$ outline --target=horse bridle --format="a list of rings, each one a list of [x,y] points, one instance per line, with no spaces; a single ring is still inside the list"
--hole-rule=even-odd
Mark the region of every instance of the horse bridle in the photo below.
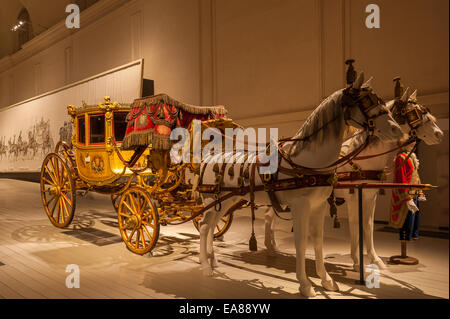
[[[300,138],[291,138],[283,139],[278,145],[278,151],[282,158],[291,165],[294,169],[301,170],[311,173],[315,173],[319,174],[324,172],[317,171],[323,169],[329,169],[338,165],[344,165],[349,162],[365,149],[369,143],[371,137],[374,133],[375,127],[375,118],[390,112],[386,107],[384,102],[375,94],[369,88],[355,89],[351,87],[347,87],[343,93],[342,102],[344,109],[344,121],[347,126],[352,126],[348,121],[352,121],[363,128],[359,134],[368,131],[368,134],[366,139],[362,145],[352,152],[334,162],[326,167],[316,168],[307,167],[296,164],[291,160],[290,155],[292,147],[288,152],[283,151],[282,147],[283,143],[288,141],[299,142],[309,139],[311,136]],[[365,119],[364,123],[361,123],[353,118],[352,119],[350,109],[356,105],[359,108]],[[369,115],[370,111],[381,104],[382,108],[381,111],[373,115]],[[315,135],[328,124],[329,122],[314,133]]]
[[[398,124],[402,125],[406,123],[410,128],[409,136],[411,137],[417,138],[417,128],[425,115],[430,112],[427,108],[423,107],[414,100],[403,101],[398,98],[394,103],[392,110],[393,115],[394,119]]]
[[[359,90],[349,87],[344,90],[344,105],[346,108],[344,112],[344,118],[346,125],[351,126],[350,122],[352,121],[364,129],[368,131],[369,136],[374,134],[375,126],[375,118],[390,112],[386,107],[384,101],[375,94],[368,88],[363,88]],[[357,106],[365,118],[364,124],[358,121],[351,117],[351,107],[356,106]],[[382,106],[381,111],[373,115],[370,115],[371,110],[380,105]]]
[[[417,103],[417,101],[411,99],[405,102],[397,98],[392,108],[392,112],[394,120],[399,124],[402,125],[406,123],[410,127],[409,136],[408,140],[402,144],[388,151],[378,154],[356,157],[355,156],[355,160],[363,160],[373,158],[393,152],[398,150],[410,144],[415,143],[400,167],[404,165],[411,155],[417,148],[418,144],[420,143],[420,139],[417,135],[417,128],[422,121],[424,116],[430,112],[426,107],[424,107]]]

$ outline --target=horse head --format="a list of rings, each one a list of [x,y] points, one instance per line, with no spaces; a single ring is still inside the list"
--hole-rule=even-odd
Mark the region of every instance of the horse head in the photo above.
[[[394,119],[383,101],[373,90],[371,86],[372,77],[364,84],[364,74],[362,71],[356,80],[351,85],[344,89],[343,104],[346,109],[344,112],[346,124],[360,129],[367,130],[372,134],[385,141],[390,141],[399,139],[404,134],[398,124]]]
[[[435,117],[431,113],[429,109],[418,103],[417,98],[417,89],[408,97],[409,93],[409,88],[407,88],[400,99],[397,97],[391,105],[391,111],[396,122],[401,126],[403,131],[411,137],[414,137],[424,141],[428,145],[432,145],[439,144],[442,140],[444,135],[441,129],[437,126]]]

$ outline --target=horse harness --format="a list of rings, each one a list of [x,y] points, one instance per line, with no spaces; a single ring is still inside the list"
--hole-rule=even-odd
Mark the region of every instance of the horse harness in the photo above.
[[[282,191],[299,189],[309,187],[332,186],[336,183],[338,179],[334,168],[339,165],[344,165],[360,154],[368,145],[375,128],[375,123],[374,118],[389,111],[386,109],[373,116],[368,115],[372,109],[380,104],[384,105],[384,102],[368,89],[357,90],[350,86],[344,90],[343,99],[343,104],[347,107],[344,113],[344,119],[348,125],[347,121],[352,120],[369,132],[365,142],[358,148],[346,155],[341,157],[326,167],[318,168],[312,168],[299,165],[293,162],[289,154],[282,149],[283,143],[289,141],[293,142],[303,140],[298,138],[281,139],[278,145],[278,170],[273,174],[261,174],[258,172],[263,183],[259,185],[255,185],[256,168],[265,165],[259,162],[246,164],[249,155],[245,154],[245,158],[239,169],[240,173],[238,177],[238,186],[234,187],[226,187],[222,185],[226,166],[224,162],[220,168],[218,163],[214,164],[213,169],[216,175],[215,184],[203,184],[203,177],[207,165],[203,166],[200,172],[199,182],[196,189],[201,193],[205,193],[214,194],[214,202],[208,205],[209,209],[213,205],[217,210],[221,210],[221,202],[234,196],[243,196],[249,193],[250,197],[250,203],[248,203],[252,211],[252,220],[254,220],[254,211],[256,208],[254,201],[256,191],[266,191],[276,214],[279,218],[286,219],[279,216],[278,212],[288,212],[290,208],[282,208],[276,196],[276,191]],[[349,108],[356,105],[360,109],[365,118],[365,123],[360,123],[350,116]],[[291,176],[291,178],[281,179],[278,178],[278,172]],[[234,177],[234,168],[232,165],[228,171],[230,177]],[[283,159],[291,167],[286,167],[281,164]],[[315,134],[325,127],[323,126],[317,131],[312,134]],[[221,192],[229,192],[222,196]],[[241,202],[241,207],[247,203]],[[239,208],[233,207],[234,210]]]
[[[388,151],[378,154],[355,157],[354,160],[363,160],[380,156],[396,151],[412,143],[416,143],[402,163],[404,165],[416,148],[420,141],[417,136],[417,129],[418,125],[422,120],[424,115],[428,113],[428,109],[422,109],[416,100],[409,100],[406,102],[399,99],[395,100],[392,113],[395,121],[400,124],[406,124],[410,127],[409,138],[406,142]],[[352,171],[348,172],[341,172],[337,173],[339,182],[340,181],[371,180],[382,181],[386,180],[386,173],[382,170],[361,170],[360,166],[352,160],[348,161],[352,168]],[[345,154],[341,153],[342,158]],[[407,107],[412,104],[412,107]]]
[[[417,136],[417,130],[418,124],[423,120],[423,116],[429,112],[428,108],[423,108],[414,100],[403,101],[400,99],[396,99],[394,103],[392,113],[395,121],[400,124],[406,124],[410,127],[409,138],[406,142],[392,149],[382,153],[370,155],[355,157],[354,160],[363,160],[380,156],[396,151],[414,142],[415,144],[402,163],[400,167],[405,164],[419,144],[420,140]],[[349,182],[361,180],[373,180],[381,182],[385,181],[387,178],[387,173],[383,170],[362,170],[360,166],[351,159],[347,162],[352,166],[352,171],[341,172],[337,172],[338,181],[343,182]],[[345,202],[345,200],[338,198],[334,198],[333,192],[329,199],[331,209],[333,212],[333,203],[337,201]],[[384,189],[379,189],[380,194],[384,195]],[[354,189],[349,189],[349,193],[354,193]],[[345,154],[341,152],[341,157],[345,157]],[[407,107],[412,104],[412,107]]]
[[[415,99],[409,99],[408,101],[404,101],[400,99],[396,99],[392,108],[392,114],[395,121],[400,124],[407,124],[411,128],[409,133],[410,137],[416,137],[418,124],[422,121],[425,114],[429,113],[428,109],[419,105]]]

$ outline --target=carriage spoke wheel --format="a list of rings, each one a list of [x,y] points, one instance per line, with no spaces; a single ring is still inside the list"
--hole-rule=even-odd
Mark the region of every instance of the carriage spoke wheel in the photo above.
[[[147,191],[139,187],[131,187],[123,193],[120,199],[118,207],[118,218],[120,233],[128,249],[137,254],[142,255],[152,250],[158,240],[159,234],[158,212],[152,201],[150,196]]]
[[[41,196],[44,208],[46,213],[53,225],[57,227],[67,227],[71,222],[74,215],[76,200],[75,185],[68,166],[60,156],[54,153],[50,153],[45,158],[42,165],[40,178]]]
[[[229,229],[231,225],[233,218],[233,213],[226,215],[220,218],[218,223],[215,228],[214,233],[214,238],[218,238],[225,234]],[[198,231],[200,230],[200,226],[199,224],[203,216],[204,215],[200,215],[198,216],[192,220],[194,225]]]

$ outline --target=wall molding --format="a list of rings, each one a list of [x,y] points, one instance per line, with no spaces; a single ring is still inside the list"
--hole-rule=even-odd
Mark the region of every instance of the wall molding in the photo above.
[[[318,68],[319,72],[318,87],[318,96],[321,101],[325,96],[325,81],[324,58],[324,36],[323,7],[323,0],[319,0],[315,2],[317,18],[318,23],[317,24],[318,58]]]
[[[41,63],[37,63],[35,64],[34,65],[34,77],[35,91],[35,95],[39,95],[40,94],[42,89],[41,84],[42,80]]]
[[[65,84],[70,84],[73,78],[73,47],[71,46],[67,46],[64,51],[64,55],[65,61],[64,60],[65,66]]]
[[[198,0],[197,2],[198,8],[198,30],[199,34],[198,35],[199,37],[198,50],[199,76],[199,95],[198,102],[199,100],[199,105],[203,105],[203,81],[204,83],[203,76],[203,46],[202,48],[203,40],[203,30],[202,21],[203,19],[202,0]]]
[[[9,103],[11,104],[14,102],[15,98],[15,85],[14,81],[15,79],[15,75],[12,73],[11,72],[8,76],[9,86]]]
[[[142,51],[143,35],[142,31],[143,29],[143,24],[142,11],[138,10],[130,15],[131,23],[130,22],[131,28],[131,60],[135,60],[143,57]]]
[[[212,64],[212,105],[216,105],[217,103],[217,87],[218,89],[217,82],[217,53],[216,40],[217,36],[216,13],[216,0],[211,0],[211,42]]]
[[[343,31],[343,40],[344,56],[345,60],[352,58],[351,41],[351,0],[343,0],[343,24],[344,22]],[[345,73],[345,64],[344,66],[344,75]]]
[[[47,30],[43,32],[24,44],[20,50],[10,55],[8,55],[0,59],[0,74],[3,73],[34,55],[35,55],[59,41],[77,32],[82,29],[68,29],[65,25],[65,18]],[[97,2],[93,5],[80,13],[80,23],[83,28],[95,22],[104,16],[108,15],[112,11],[130,1],[127,0],[102,0]]]

